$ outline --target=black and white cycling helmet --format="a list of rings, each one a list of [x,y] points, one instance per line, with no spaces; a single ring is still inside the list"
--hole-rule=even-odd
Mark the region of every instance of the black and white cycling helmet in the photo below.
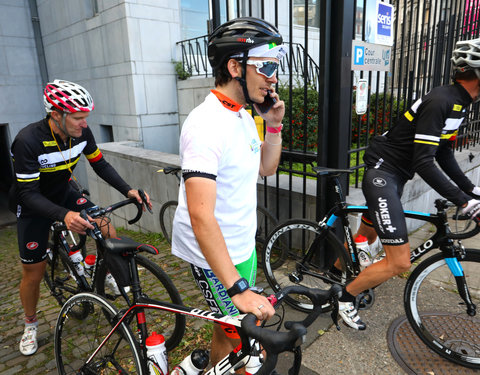
[[[271,46],[270,57],[276,57],[280,59],[285,55],[286,49],[282,45],[283,39],[276,27],[264,20],[252,17],[244,17],[231,20],[221,25],[215,29],[209,37],[208,42],[208,56],[210,64],[214,70],[228,58],[232,57],[245,58],[249,56],[248,51],[260,46],[265,45]]]
[[[480,80],[480,38],[477,39],[458,41],[452,54],[452,58],[453,78],[458,73],[473,70],[477,76]]]

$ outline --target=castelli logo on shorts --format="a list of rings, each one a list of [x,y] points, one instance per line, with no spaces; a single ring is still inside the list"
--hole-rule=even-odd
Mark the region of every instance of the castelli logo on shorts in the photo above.
[[[77,205],[82,205],[86,203],[87,201],[86,199],[82,197],[83,198],[79,198],[76,202]]]
[[[387,183],[384,179],[379,177],[375,177],[372,182],[373,182],[374,185],[378,187],[383,187],[387,185]]]
[[[26,248],[30,250],[34,250],[38,247],[38,243],[36,242],[30,242],[26,244]]]

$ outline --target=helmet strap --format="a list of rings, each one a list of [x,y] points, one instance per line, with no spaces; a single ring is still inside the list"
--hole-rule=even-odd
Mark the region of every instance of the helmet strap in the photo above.
[[[246,103],[250,105],[254,104],[253,100],[251,99],[248,93],[247,85],[246,80],[247,69],[248,51],[245,51],[243,55],[242,64],[242,68],[243,72],[242,77],[235,77],[235,78],[240,84],[242,88]]]
[[[63,112],[62,115],[61,126],[51,115],[51,119],[59,131],[60,131],[66,136],[71,138],[71,137],[66,128],[66,124],[65,121],[67,113]]]

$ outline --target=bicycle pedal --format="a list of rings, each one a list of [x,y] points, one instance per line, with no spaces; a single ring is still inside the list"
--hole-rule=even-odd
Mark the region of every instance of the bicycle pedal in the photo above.
[[[289,280],[294,283],[298,284],[299,283],[303,280],[303,277],[297,273],[296,272],[292,272],[289,276]]]
[[[355,306],[357,310],[362,310],[369,309],[373,304],[375,300],[375,297],[373,289],[369,289],[368,291],[363,292],[358,295],[357,296],[355,300]]]

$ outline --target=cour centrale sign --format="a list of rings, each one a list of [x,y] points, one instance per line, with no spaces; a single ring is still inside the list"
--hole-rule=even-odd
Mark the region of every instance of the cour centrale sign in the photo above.
[[[363,42],[356,40],[352,40],[352,70],[373,71],[389,71],[391,63],[391,47],[384,45]]]

